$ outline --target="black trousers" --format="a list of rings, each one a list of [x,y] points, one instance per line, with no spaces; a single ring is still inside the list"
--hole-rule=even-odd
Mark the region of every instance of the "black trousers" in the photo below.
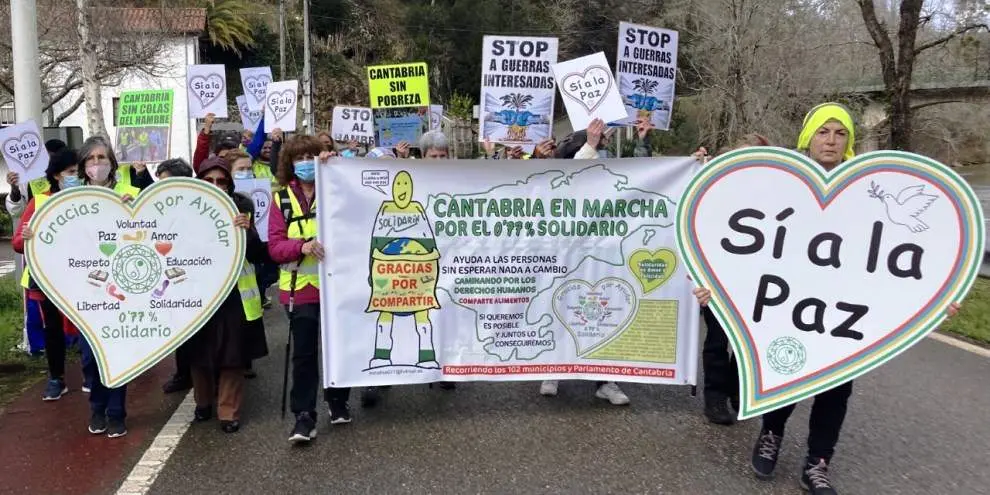
[[[834,453],[847,410],[848,401],[853,389],[851,381],[815,396],[809,422],[808,457],[812,459],[823,458],[830,461]],[[795,409],[796,405],[789,405],[763,415],[763,428],[781,436],[784,434],[786,422]]]
[[[292,339],[292,384],[290,394],[290,409],[295,414],[307,412],[316,417],[317,393],[320,388],[319,371],[319,362],[320,308],[319,304],[295,305],[293,312],[289,313],[289,329]],[[350,388],[331,388],[324,391],[324,399],[328,402],[335,400],[348,400]]]
[[[178,347],[175,352],[176,369],[175,376],[184,379],[191,380],[191,369],[189,356],[190,348],[189,340]]]
[[[738,394],[738,372],[734,355],[730,357],[729,348],[729,341],[722,327],[709,307],[704,307],[703,312],[703,318],[707,329],[702,351],[702,360],[704,376],[704,394],[706,399],[723,400],[728,397]]]
[[[49,377],[53,379],[64,379],[65,371],[66,347],[62,314],[54,304],[46,298],[39,305],[42,313],[45,345],[45,353],[48,365]]]

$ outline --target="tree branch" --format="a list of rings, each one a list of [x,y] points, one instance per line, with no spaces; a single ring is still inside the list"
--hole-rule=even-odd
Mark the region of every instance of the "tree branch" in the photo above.
[[[76,99],[67,109],[54,118],[53,122],[53,126],[57,127],[62,125],[60,124],[79,108],[84,101],[84,95],[81,91],[79,95]]]
[[[977,23],[964,26],[945,36],[923,44],[915,48],[914,52],[916,56],[924,51],[946,43],[957,36],[967,33],[967,32],[981,29],[990,31],[990,26],[985,23]]]
[[[894,83],[896,70],[893,47],[890,39],[887,33],[885,24],[877,18],[873,0],[855,0],[860,7],[862,17],[865,25],[870,35],[879,51],[879,56],[884,80],[887,87],[891,87]]]

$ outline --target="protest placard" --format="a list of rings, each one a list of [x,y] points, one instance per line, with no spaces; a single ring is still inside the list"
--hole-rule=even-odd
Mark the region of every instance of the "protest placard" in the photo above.
[[[273,199],[271,188],[271,180],[267,178],[257,178],[253,179],[241,179],[235,180],[235,192],[241,193],[250,198],[254,204],[254,224],[261,240],[267,243],[268,239],[268,216]]]
[[[212,113],[219,118],[226,118],[228,114],[227,106],[226,75],[224,65],[191,65],[187,67],[188,118],[204,118],[208,113]]]
[[[483,41],[482,66],[481,107],[479,139],[510,145],[533,145],[551,136],[555,95],[555,82],[551,68],[557,61],[558,38],[502,36],[485,36]]]
[[[49,163],[49,156],[44,146],[42,134],[34,120],[28,120],[19,124],[0,129],[0,151],[7,166],[7,172],[17,172],[19,184],[26,185],[33,180],[43,178]]]
[[[271,82],[267,87],[267,94],[265,98],[264,121],[264,132],[269,133],[278,128],[285,132],[291,132],[296,130],[298,91],[298,80]]]
[[[599,118],[609,123],[625,119],[628,115],[604,53],[599,52],[594,54],[563,62],[552,66],[555,79],[564,101],[573,130],[584,130],[593,119]]]
[[[173,106],[173,90],[149,90],[122,92],[120,96],[115,149],[118,161],[122,163],[145,162],[159,162],[169,158],[170,146],[170,135]]]
[[[247,98],[248,108],[253,111],[263,111],[265,104],[265,98],[267,95],[267,86],[273,79],[270,67],[241,68],[240,71],[243,91]]]
[[[429,106],[430,99],[428,70],[425,62],[403,64],[372,66],[367,67],[371,109],[385,108],[420,107]]]
[[[345,143],[353,140],[366,145],[375,145],[375,133],[372,109],[364,107],[356,107],[338,106],[333,109],[332,134],[334,140]]]
[[[616,74],[621,97],[630,117],[619,122],[623,124],[633,124],[642,119],[650,120],[657,129],[669,129],[675,90],[678,44],[678,32],[671,30],[620,22]]]
[[[236,99],[243,128],[252,132],[256,132],[259,123],[264,114],[263,108],[255,111],[249,109],[247,102],[248,96],[244,95],[236,96]]]

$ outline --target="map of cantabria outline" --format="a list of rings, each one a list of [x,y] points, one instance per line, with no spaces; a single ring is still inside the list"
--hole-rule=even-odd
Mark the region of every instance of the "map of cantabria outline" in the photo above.
[[[665,202],[667,219],[644,217],[615,217],[629,224],[626,236],[609,236],[574,238],[580,248],[573,250],[591,254],[558,257],[558,264],[566,264],[567,274],[536,276],[537,288],[526,307],[524,323],[528,330],[537,329],[538,340],[549,341],[549,345],[526,347],[495,347],[497,329],[485,330],[480,322],[478,309],[460,303],[450,291],[451,283],[437,284],[437,292],[444,294],[450,301],[443,304],[470,311],[475,328],[475,337],[483,346],[485,353],[503,362],[515,360],[532,361],[542,354],[556,349],[558,338],[571,338],[563,324],[553,317],[552,300],[554,292],[563,282],[584,278],[591,284],[610,276],[627,280],[634,286],[638,283],[626,266],[627,256],[635,250],[646,247],[657,238],[658,229],[673,229],[676,201],[666,194],[629,186],[629,177],[612,171],[603,164],[596,164],[571,172],[552,170],[536,173],[514,183],[498,185],[480,193],[452,194],[435,194],[428,197],[427,211],[432,213],[435,201],[486,198],[532,198],[530,191],[552,191],[545,197],[562,198],[577,198],[579,206],[582,200],[649,199]],[[486,243],[507,243],[506,248],[511,249],[510,242],[518,242],[520,247],[531,241],[538,249],[546,238],[522,236],[485,238]],[[438,245],[449,266],[451,258],[450,250],[443,247],[459,241],[437,234]],[[598,350],[619,337],[631,326],[628,322],[623,328],[594,346],[593,350]],[[581,273],[594,273],[600,275],[594,280],[587,280]],[[663,247],[674,248],[674,242],[671,238]],[[643,294],[637,289],[636,298],[642,298]],[[593,220],[577,215],[577,220]]]

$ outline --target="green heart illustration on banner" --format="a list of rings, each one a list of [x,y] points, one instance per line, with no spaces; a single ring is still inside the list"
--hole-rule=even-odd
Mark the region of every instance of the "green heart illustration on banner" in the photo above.
[[[593,285],[583,280],[574,279],[564,282],[553,294],[553,311],[561,325],[569,332],[574,339],[578,355],[583,356],[607,343],[620,334],[626,329],[636,312],[637,299],[633,286],[624,280],[618,278],[611,277],[600,280]]]
[[[388,283],[388,279],[381,278],[377,278],[373,280],[376,286],[377,285],[380,289],[384,289],[384,288]]]
[[[668,281],[676,270],[677,266],[676,254],[670,249],[662,248],[651,252],[645,249],[639,249],[630,254],[626,264],[636,279],[640,282],[644,295],[656,290]]]
[[[90,186],[80,187],[44,197],[29,224],[36,234],[26,244],[26,255],[32,278],[51,301],[78,327],[93,351],[103,383],[110,388],[121,386],[156,364],[199,330],[234,290],[242,273],[246,237],[243,229],[233,226],[238,210],[229,195],[207,182],[186,178],[173,178],[155,182],[128,205],[111,189]],[[169,250],[159,249],[163,242],[172,244]]]
[[[875,369],[923,339],[945,319],[947,307],[963,299],[975,280],[984,255],[985,231],[982,207],[967,182],[947,166],[923,156],[905,152],[879,151],[857,156],[828,171],[804,155],[780,148],[752,147],[726,153],[709,162],[692,180],[678,204],[678,246],[696,284],[711,290],[711,307],[728,335],[740,369],[740,419],[753,417],[826,391]]]

